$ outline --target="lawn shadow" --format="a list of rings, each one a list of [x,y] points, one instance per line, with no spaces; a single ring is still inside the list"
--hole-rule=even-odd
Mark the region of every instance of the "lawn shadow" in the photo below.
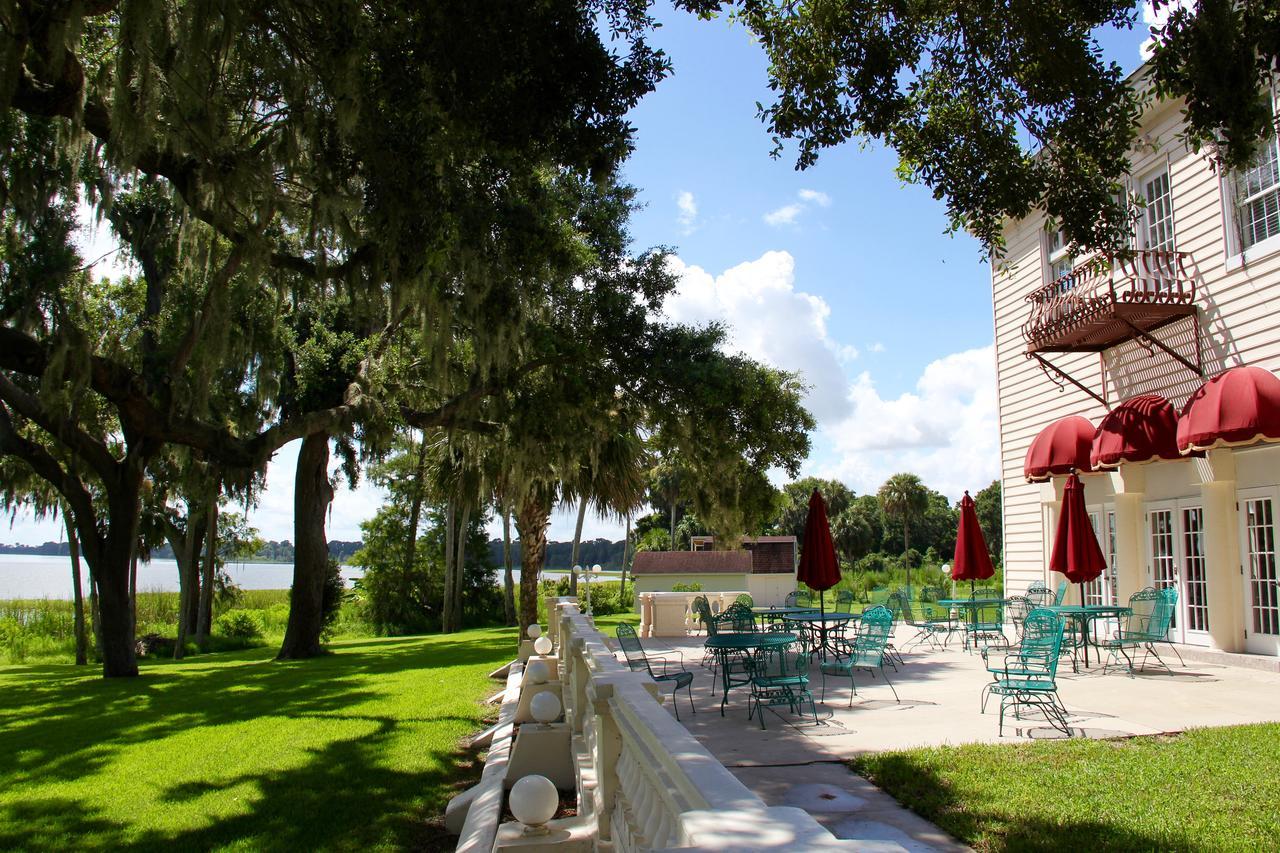
[[[156,830],[139,836],[137,828],[113,823],[83,805],[36,797],[14,800],[0,808],[0,849],[55,849],[73,847],[84,837],[113,848],[200,849],[249,842],[253,849],[313,849],[335,845],[361,847],[393,837],[398,845],[428,850],[440,835],[425,825],[433,815],[422,813],[425,792],[449,783],[472,759],[460,752],[438,756],[429,772],[379,766],[380,751],[390,738],[403,737],[408,726],[445,721],[476,723],[475,718],[433,713],[428,703],[407,717],[364,714],[353,707],[405,689],[379,686],[377,676],[443,667],[496,666],[506,661],[515,644],[507,631],[447,638],[423,637],[351,641],[335,644],[331,654],[305,661],[272,661],[273,649],[259,649],[196,657],[183,662],[145,663],[137,679],[107,680],[72,666],[13,668],[0,675],[0,754],[7,757],[0,781],[7,788],[78,780],[102,770],[129,746],[201,728],[250,721],[264,716],[326,720],[362,720],[373,724],[371,732],[315,748],[302,765],[279,772],[252,773],[214,783],[193,779],[170,786],[161,796],[172,801],[189,800],[246,782],[257,787],[250,810],[177,835]],[[443,808],[443,803],[431,802],[427,810]],[[362,843],[346,843],[354,834]]]
[[[1179,853],[1203,850],[1203,845],[1173,835],[1178,829],[1170,826],[1168,832],[1154,835],[1095,819],[1083,819],[1065,815],[1058,819],[967,801],[928,765],[916,759],[909,753],[892,753],[875,756],[877,771],[870,779],[905,806],[966,844],[990,851],[1058,851],[1072,853],[1083,850],[1134,851],[1158,850]],[[854,772],[860,772],[855,761]]]

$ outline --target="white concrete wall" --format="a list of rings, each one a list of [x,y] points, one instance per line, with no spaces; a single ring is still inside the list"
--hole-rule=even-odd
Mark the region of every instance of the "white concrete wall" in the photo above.
[[[639,612],[638,595],[645,592],[671,592],[676,584],[700,583],[702,592],[747,591],[758,606],[781,604],[788,593],[796,589],[796,578],[794,574],[774,574],[724,573],[682,574],[647,574],[634,577],[634,587],[637,597],[636,612]]]
[[[1142,130],[1147,142],[1131,154],[1132,191],[1149,170],[1166,163],[1169,170],[1176,250],[1191,253],[1200,274],[1197,292],[1204,371],[1209,377],[1232,365],[1249,364],[1280,371],[1280,247],[1274,239],[1255,248],[1248,257],[1231,254],[1233,217],[1225,205],[1224,179],[1180,142],[1180,104],[1167,103],[1146,115]],[[1069,384],[1061,391],[1027,355],[1021,327],[1031,312],[1025,296],[1047,283],[1043,216],[1038,213],[1006,227],[1007,257],[993,271],[993,298],[1004,499],[1005,574],[1007,591],[1015,594],[1036,580],[1047,580],[1047,564],[1056,512],[1053,490],[1024,482],[1023,463],[1029,444],[1042,428],[1063,416],[1083,415],[1097,425],[1108,409]],[[1231,580],[1227,560],[1238,560],[1239,520],[1231,501],[1213,498],[1213,489],[1280,484],[1280,454],[1233,452],[1240,462],[1232,476],[1206,488],[1193,462],[1156,462],[1121,478],[1098,473],[1084,477],[1087,502],[1104,512],[1120,505],[1130,525],[1121,534],[1126,565],[1120,566],[1121,597],[1151,580],[1149,536],[1145,527],[1145,506],[1177,498],[1213,503],[1217,596],[1225,624],[1244,613],[1244,586]],[[1104,395],[1112,405],[1140,393],[1161,393],[1180,408],[1203,380],[1160,351],[1153,356],[1131,341],[1102,353],[1046,354],[1051,362]],[[1155,335],[1194,362],[1195,326],[1188,318],[1166,327]],[[1213,644],[1233,650],[1241,646],[1234,625],[1231,634],[1214,635]]]

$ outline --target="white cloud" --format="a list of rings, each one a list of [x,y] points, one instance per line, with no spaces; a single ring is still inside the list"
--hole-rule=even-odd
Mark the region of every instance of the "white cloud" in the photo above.
[[[1174,12],[1179,9],[1194,10],[1195,0],[1165,0],[1159,4],[1159,8],[1150,0],[1146,0],[1142,4],[1142,14],[1143,22],[1150,28],[1162,28]],[[1145,61],[1151,58],[1155,45],[1155,39],[1149,36],[1139,47],[1141,58]]]
[[[765,223],[773,227],[796,224],[801,214],[811,207],[816,206],[825,208],[830,206],[832,202],[831,197],[826,193],[811,189],[800,189],[797,194],[798,201],[780,207],[764,215],[763,219]]]
[[[882,342],[876,341],[867,346],[867,350],[872,353],[882,353],[885,351],[885,347]]]
[[[678,194],[676,202],[679,212],[677,220],[685,234],[689,234],[695,229],[698,212],[697,204],[693,193],[689,191],[683,191]]]
[[[989,346],[942,357],[926,366],[913,391],[888,400],[880,395],[869,372],[858,375],[850,392],[854,412],[838,423],[821,425],[821,433],[832,445],[835,457],[819,473],[840,478],[860,493],[874,491],[887,477],[901,470],[918,474],[927,485],[956,499],[966,489],[977,491],[999,476],[999,452],[994,350]]]
[[[799,198],[803,201],[813,203],[823,207],[829,207],[831,203],[831,199],[829,195],[823,192],[809,189],[801,189],[798,193]]]
[[[664,305],[664,313],[673,320],[692,323],[721,322],[730,330],[727,349],[745,353],[775,367],[802,373],[810,388],[805,403],[818,420],[841,418],[851,411],[847,393],[848,380],[840,364],[840,345],[829,338],[826,320],[831,310],[823,299],[795,288],[794,258],[787,252],[767,252],[756,260],[742,263],[715,277],[699,267],[686,265],[678,258],[671,258],[672,270],[680,279],[680,284]]]
[[[763,217],[765,223],[771,226],[776,227],[783,225],[794,224],[804,206],[792,203],[782,207],[768,213]]]

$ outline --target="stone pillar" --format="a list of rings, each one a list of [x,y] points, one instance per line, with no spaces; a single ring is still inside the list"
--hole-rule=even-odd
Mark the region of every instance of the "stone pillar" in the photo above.
[[[1222,448],[1208,451],[1205,459],[1195,461],[1201,481],[1201,493],[1204,518],[1204,544],[1206,560],[1209,633],[1214,646],[1222,651],[1235,652],[1244,651],[1244,586],[1240,579],[1241,563],[1235,457],[1230,449]]]
[[[1144,501],[1145,497],[1145,468],[1140,465],[1127,464],[1110,473],[1114,492],[1114,505],[1116,517],[1116,549],[1117,603],[1124,605],[1132,594],[1149,585],[1146,568],[1145,545],[1146,533]]]

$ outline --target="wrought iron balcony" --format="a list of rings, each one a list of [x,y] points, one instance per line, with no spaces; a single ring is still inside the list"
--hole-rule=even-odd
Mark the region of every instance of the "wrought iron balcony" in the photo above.
[[[1067,274],[1027,296],[1031,314],[1022,329],[1028,353],[1102,351],[1133,338],[1151,339],[1149,333],[1183,317],[1195,316],[1196,273],[1189,253],[1158,250],[1139,250],[1123,256],[1103,254],[1086,259]]]

